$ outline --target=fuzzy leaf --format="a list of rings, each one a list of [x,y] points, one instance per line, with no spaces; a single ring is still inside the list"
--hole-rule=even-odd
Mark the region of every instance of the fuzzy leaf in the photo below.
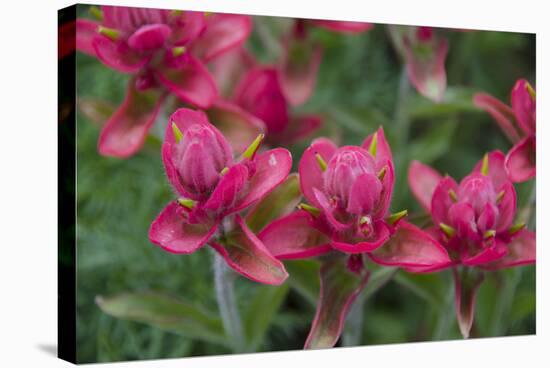
[[[138,293],[128,293],[107,297],[97,296],[96,301],[102,311],[114,317],[140,322],[165,330],[177,333],[193,339],[198,339],[227,346],[228,342],[220,319],[189,303],[163,294],[151,292],[142,292]]]
[[[288,284],[284,284],[278,287],[268,286],[263,286],[259,287],[252,299],[248,305],[243,323],[248,346],[246,350],[252,352],[256,351],[260,345],[264,340],[264,336],[277,313],[287,294],[289,289]]]

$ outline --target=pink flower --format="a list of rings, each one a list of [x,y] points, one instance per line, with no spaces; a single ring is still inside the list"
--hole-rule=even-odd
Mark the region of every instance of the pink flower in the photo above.
[[[321,125],[321,118],[314,115],[304,115],[296,116],[291,113],[289,104],[281,88],[279,74],[279,70],[274,67],[265,67],[257,66],[250,69],[242,78],[236,88],[234,96],[234,102],[245,110],[263,121],[267,129],[267,138],[270,142],[287,144],[295,142],[309,135]]]
[[[258,235],[273,255],[280,259],[287,259],[311,257],[335,251],[335,258],[348,261],[331,261],[321,270],[321,295],[313,325],[306,343],[307,348],[329,347],[335,344],[340,334],[345,316],[353,300],[365,285],[369,274],[363,267],[363,254],[367,254],[377,263],[427,272],[449,266],[450,260],[447,251],[430,236],[416,227],[402,220],[406,210],[393,215],[388,214],[394,183],[394,168],[391,151],[381,127],[377,132],[369,136],[361,146],[346,146],[338,148],[327,138],[319,138],[304,152],[299,166],[300,188],[309,203],[300,205],[301,210],[278,219],[265,227]],[[346,285],[341,284],[346,279]]]
[[[511,94],[511,108],[492,96],[485,93],[479,93],[474,96],[474,103],[479,107],[487,111],[495,120],[513,144],[515,145],[508,153],[505,160],[505,166],[510,179],[514,182],[523,182],[536,177],[536,102],[535,91],[525,79],[520,79],[515,84]]]
[[[322,47],[311,39],[309,29],[313,27],[320,27],[337,33],[354,34],[359,34],[370,30],[374,25],[370,23],[343,21],[296,19],[289,33],[283,40],[283,52],[282,59],[279,64],[280,73],[278,75],[282,92],[289,103],[294,106],[302,105],[309,99],[314,89],[322,56]]]
[[[483,160],[477,164],[473,171],[458,184],[450,176],[442,177],[434,170],[416,161],[412,163],[409,169],[409,185],[422,206],[431,213],[434,225],[430,231],[448,251],[455,265],[461,265],[465,268],[475,267],[481,270],[492,270],[535,263],[535,234],[525,229],[525,224],[514,224],[516,213],[516,193],[513,185],[509,180],[504,168],[505,156],[501,151],[493,151],[485,156]],[[482,280],[483,274],[477,271],[455,271],[457,316],[462,334],[467,337],[473,322],[473,313],[476,291]],[[422,272],[423,268],[409,268],[414,272]]]
[[[390,29],[394,45],[405,61],[409,79],[412,84],[420,94],[436,102],[441,102],[444,96],[446,85],[445,61],[448,50],[448,42],[441,32],[431,27],[406,27],[392,26]]]
[[[205,17],[204,13],[196,12],[110,6],[102,6],[100,10],[93,8],[100,19],[99,23],[86,19],[77,19],[77,49],[97,58],[107,66],[120,72],[132,74],[126,99],[105,125],[100,136],[98,147],[101,154],[120,157],[132,156],[139,149],[158,114],[167,94],[171,94],[188,103],[203,108],[211,106],[218,96],[216,84],[203,63],[211,60],[229,50],[242,44],[251,31],[251,20],[246,16],[222,14]]]
[[[238,213],[265,196],[287,177],[292,165],[291,155],[287,150],[279,148],[263,152],[257,152],[263,136],[259,136],[242,155],[238,160],[234,160],[231,147],[223,136],[208,120],[204,113],[183,108],[178,110],[171,116],[162,150],[162,157],[168,179],[175,191],[177,198],[168,205],[151,225],[149,235],[150,241],[170,252],[180,254],[189,254],[208,244],[218,251],[236,271],[253,280],[269,284],[280,284],[286,279],[287,274],[282,263],[274,258],[247,226]]]

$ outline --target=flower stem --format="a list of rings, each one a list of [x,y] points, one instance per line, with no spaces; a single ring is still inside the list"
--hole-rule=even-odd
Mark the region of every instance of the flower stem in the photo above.
[[[244,349],[244,339],[241,320],[237,306],[234,290],[234,276],[222,257],[217,252],[214,256],[214,276],[216,295],[218,305],[224,328],[227,335],[231,342],[234,352],[242,352]]]
[[[359,345],[361,341],[363,322],[363,309],[366,299],[364,298],[358,298],[352,305],[348,314],[344,331],[342,336],[343,342],[342,340],[343,346],[355,346]]]

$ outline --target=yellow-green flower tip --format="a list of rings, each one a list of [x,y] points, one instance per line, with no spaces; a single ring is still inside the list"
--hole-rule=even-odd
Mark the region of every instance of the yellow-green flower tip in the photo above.
[[[374,157],[376,157],[377,149],[377,133],[374,133],[372,139],[371,143],[369,147],[369,153]]]
[[[394,225],[395,224],[404,217],[408,215],[408,209],[407,211],[406,209],[401,211],[390,215],[386,220],[390,225]]]
[[[326,162],[319,153],[316,153],[315,155],[317,162],[319,166],[323,172],[326,171],[327,167],[327,163]]]
[[[440,223],[439,226],[442,231],[447,235],[447,237],[451,238],[456,234],[456,230],[451,226],[448,225],[444,223]]]
[[[481,170],[481,174],[485,176],[487,176],[489,172],[489,158],[487,153],[486,153],[483,158]]]
[[[174,121],[173,123],[172,121],[172,129],[175,141],[178,143],[183,139],[183,134]]]
[[[248,159],[252,159],[256,153],[259,148],[259,147],[265,136],[264,134],[259,134],[255,139],[249,146],[245,151],[242,156]]]
[[[178,198],[177,200],[180,205],[189,209],[193,209],[197,202],[191,199],[183,198]]]
[[[98,28],[98,33],[99,33],[105,36],[114,41],[118,40],[118,39],[120,35],[120,31],[117,30],[112,28],[105,27],[100,25]]]
[[[300,209],[303,210],[309,213],[315,217],[316,217],[320,214],[320,210],[317,208],[304,203],[302,203],[297,206],[299,210]]]
[[[524,223],[517,223],[513,225],[509,228],[509,234],[512,235],[517,233],[522,230],[526,227],[526,224]]]
[[[185,46],[177,46],[172,48],[172,54],[175,58],[176,57],[180,56],[185,53],[187,49],[186,48]]]

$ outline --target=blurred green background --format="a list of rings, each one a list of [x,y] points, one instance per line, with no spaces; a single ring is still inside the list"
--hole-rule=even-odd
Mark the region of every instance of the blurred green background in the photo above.
[[[471,102],[472,92],[485,91],[509,103],[509,93],[516,79],[524,77],[535,85],[535,35],[499,32],[447,32],[450,48],[446,63],[448,87],[444,103],[437,105],[422,97],[409,85],[403,71],[403,64],[391,45],[386,25],[378,25],[367,33],[350,36],[314,29],[311,35],[325,47],[314,96],[298,110],[322,114],[325,119],[324,129],[316,135],[328,135],[348,144],[358,144],[379,125],[383,125],[394,153],[397,177],[392,210],[409,209],[410,214],[421,211],[406,185],[406,170],[410,161],[416,158],[460,180],[486,152],[497,148],[507,152],[511,146],[489,115],[475,108]],[[159,142],[152,140],[134,158],[123,160],[98,156],[96,146],[100,127],[79,113],[77,123],[77,270],[77,356],[80,363],[177,357],[232,353],[214,337],[201,337],[181,329],[114,318],[102,312],[95,302],[96,297],[151,290],[175,297],[219,324],[211,267],[213,254],[207,247],[189,256],[172,255],[151,244],[147,236],[150,223],[172,197],[162,166]],[[368,291],[360,301],[365,314],[359,340],[362,345],[461,338],[455,321],[453,292],[450,271],[430,275],[415,275],[378,270],[382,288]],[[290,275],[287,285],[277,288],[258,285],[240,276],[236,280],[239,307],[257,351],[276,351],[302,348],[314,314],[318,286],[316,261],[285,262]],[[535,268],[530,266],[490,274],[480,290],[472,336],[497,336],[535,333]],[[124,98],[128,76],[112,71],[93,58],[80,54],[77,58],[77,94],[79,98],[98,98],[118,105]],[[255,16],[253,33],[246,47],[264,63],[275,62],[279,52],[278,40],[289,19]],[[534,182],[517,185],[520,208],[528,202]],[[296,166],[302,151],[310,143],[308,139],[291,148]],[[262,306],[261,299],[268,294],[278,302]],[[165,125],[166,116],[158,122],[157,132]],[[87,17],[86,6],[78,10]],[[529,227],[534,229],[534,213]]]

